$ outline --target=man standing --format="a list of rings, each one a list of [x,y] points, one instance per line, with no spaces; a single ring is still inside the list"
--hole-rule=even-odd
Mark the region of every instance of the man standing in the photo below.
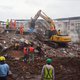
[[[17,20],[14,20],[13,25],[14,25],[14,29],[16,29],[16,24],[17,26],[16,21]]]
[[[5,58],[6,57],[2,56],[0,58],[0,80],[7,80],[7,77],[9,73],[9,65],[5,63]]]
[[[28,55],[28,47],[24,47],[23,49],[24,55],[24,62],[26,62],[27,61],[29,56]]]
[[[7,19],[6,23],[6,27],[8,30],[9,26],[9,19]]]
[[[61,34],[61,30],[59,29],[57,33],[59,36]]]
[[[24,27],[22,23],[20,26],[20,34],[24,35],[23,34],[24,30]]]
[[[31,46],[29,48],[29,61],[32,61],[34,64],[34,48],[32,43]]]
[[[48,58],[46,61],[47,64],[43,66],[41,76],[41,80],[55,80],[54,71],[54,69],[52,65],[51,66],[52,60],[53,59]]]

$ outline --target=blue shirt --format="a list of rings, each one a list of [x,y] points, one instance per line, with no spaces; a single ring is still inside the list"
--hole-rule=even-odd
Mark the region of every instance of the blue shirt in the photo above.
[[[0,64],[0,77],[4,77],[8,75],[9,69],[9,65],[5,63],[6,64]]]

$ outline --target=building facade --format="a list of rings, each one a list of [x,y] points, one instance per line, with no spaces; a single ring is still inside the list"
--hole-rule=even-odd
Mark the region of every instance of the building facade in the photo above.
[[[57,29],[61,29],[62,32],[71,36],[73,42],[80,42],[80,17],[68,17],[70,18],[66,18],[56,19],[55,21],[56,27]]]

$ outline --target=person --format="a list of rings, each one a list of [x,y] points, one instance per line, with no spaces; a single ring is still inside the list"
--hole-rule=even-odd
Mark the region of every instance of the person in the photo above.
[[[7,79],[9,72],[9,66],[6,62],[5,64],[5,57],[4,56],[0,56],[0,80],[7,80]]]
[[[54,71],[54,67],[50,64],[52,63],[52,59],[48,58],[46,61],[47,64],[43,66],[41,74],[41,80],[55,80]]]
[[[11,18],[10,23],[10,27],[12,30],[13,26],[13,22]]]
[[[24,62],[26,62],[28,58],[28,48],[26,47],[23,48],[24,58]]]
[[[22,23],[20,26],[20,34],[24,35],[23,34],[24,30],[24,27]]]
[[[14,25],[14,29],[16,29],[16,20],[14,20],[13,25]]]
[[[9,28],[9,19],[7,19],[6,24],[6,28]]]
[[[29,48],[29,63],[31,59],[32,62],[34,62],[34,48],[32,44],[31,45]]]
[[[59,36],[61,33],[60,28],[57,33]]]

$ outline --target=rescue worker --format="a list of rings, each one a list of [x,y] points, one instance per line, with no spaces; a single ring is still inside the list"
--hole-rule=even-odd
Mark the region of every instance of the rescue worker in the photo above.
[[[24,28],[23,25],[24,24],[21,24],[20,29],[20,34],[24,35],[23,34],[24,30],[23,28]]]
[[[14,29],[16,29],[16,20],[14,20],[13,26],[14,24]]]
[[[6,28],[9,28],[9,19],[7,19],[6,24]]]
[[[12,18],[10,21],[10,27],[12,30],[13,25]]]
[[[54,71],[54,69],[52,65],[51,66],[52,60],[53,59],[48,58],[46,61],[47,64],[43,66],[41,76],[41,80],[55,80]]]
[[[23,50],[24,56],[24,62],[26,62],[28,58],[28,48],[26,47],[25,46]]]
[[[59,36],[61,33],[60,28],[57,33]]]
[[[30,61],[34,62],[34,48],[32,44],[31,45],[29,48],[29,63]]]
[[[9,65],[5,63],[5,57],[4,56],[0,56],[0,80],[7,80],[7,79],[9,72]]]

